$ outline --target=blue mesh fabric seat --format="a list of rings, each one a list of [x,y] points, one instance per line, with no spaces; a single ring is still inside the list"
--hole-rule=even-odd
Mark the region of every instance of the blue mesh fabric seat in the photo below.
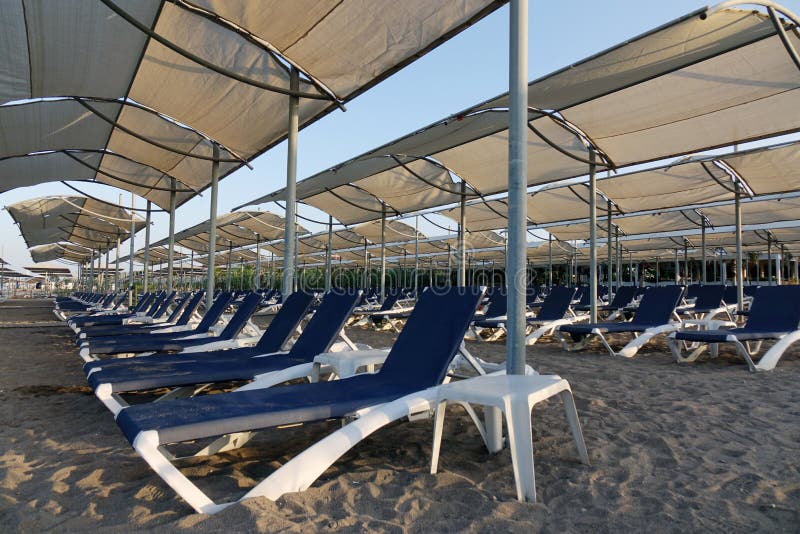
[[[449,363],[458,351],[481,294],[480,290],[473,288],[454,287],[442,292],[425,291],[392,348],[381,370],[375,374],[357,376],[343,380],[206,396],[163,403],[130,406],[118,414],[117,422],[127,439],[132,443],[141,431],[156,430],[161,444],[197,439],[230,433],[346,416],[359,409],[389,401],[413,392],[439,384],[444,379]]]
[[[608,351],[613,355],[620,355],[629,357],[635,355],[639,348],[655,335],[672,331],[678,327],[678,323],[669,323],[672,315],[680,301],[683,293],[683,286],[668,286],[651,288],[644,295],[630,322],[606,322],[564,325],[559,327],[559,334],[566,350],[574,350],[586,346],[589,336],[598,336]],[[615,351],[609,346],[604,334],[615,333],[644,333],[629,343],[621,351]],[[570,347],[565,336],[566,333],[578,344]]]
[[[359,297],[353,293],[330,293],[324,298],[322,304],[288,352],[284,354],[272,354],[279,351],[284,342],[276,346],[278,339],[286,340],[304,315],[312,299],[290,296],[268,331],[276,329],[267,341],[263,336],[258,346],[210,353],[194,353],[184,356],[155,356],[137,359],[133,362],[118,361],[117,365],[107,366],[102,362],[93,362],[84,367],[87,372],[96,369],[88,375],[89,384],[95,389],[102,383],[111,384],[113,392],[130,391],[228,381],[251,380],[255,375],[274,371],[313,361],[314,356],[329,350],[339,334]]]
[[[678,361],[694,361],[709,344],[728,342],[735,343],[738,352],[745,360],[752,371],[773,369],[785,350],[800,334],[800,286],[769,286],[758,289],[744,326],[727,330],[722,329],[708,330],[682,330],[670,335],[670,348]],[[767,340],[785,340],[785,345],[776,346],[762,356],[760,363],[756,365],[752,358],[758,351],[761,342]],[[699,348],[686,357],[680,352],[678,341],[701,344]],[[756,342],[757,346],[752,350],[743,344]]]

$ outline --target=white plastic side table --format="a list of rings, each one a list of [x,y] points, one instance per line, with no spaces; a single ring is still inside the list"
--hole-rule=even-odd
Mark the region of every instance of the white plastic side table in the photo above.
[[[383,364],[389,354],[389,349],[373,349],[371,350],[364,350],[333,352],[320,354],[315,357],[312,370],[311,381],[318,382],[321,368],[323,365],[333,368],[333,372],[340,378],[347,378],[355,375],[357,370],[362,367],[366,367],[367,372],[373,373],[375,369],[375,365]]]
[[[431,474],[437,471],[447,401],[473,403],[485,406],[487,411],[495,412],[492,417],[499,422],[502,412],[506,419],[517,493],[517,498],[521,501],[536,502],[535,480],[532,437],[531,412],[534,405],[556,395],[560,395],[564,404],[566,414],[581,461],[589,465],[588,455],[569,383],[557,375],[487,375],[439,386],[435,416]],[[479,428],[484,436],[486,431]]]

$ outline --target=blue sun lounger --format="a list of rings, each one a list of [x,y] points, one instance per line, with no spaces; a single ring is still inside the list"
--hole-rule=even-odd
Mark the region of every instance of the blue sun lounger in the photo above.
[[[155,312],[166,297],[165,293],[158,294],[153,293],[144,296],[130,313],[102,315],[82,316],[71,318],[66,322],[76,333],[86,327],[98,325],[122,325],[126,319],[131,319],[137,317],[141,317],[155,313]]]
[[[672,332],[680,328],[681,322],[671,322],[684,290],[682,286],[653,287],[645,293],[630,322],[608,322],[564,325],[558,328],[558,335],[565,350],[572,351],[584,348],[593,336],[597,336],[611,355],[633,357],[643,345],[656,335]],[[631,333],[637,336],[620,350],[616,351],[610,346],[605,336],[612,333]],[[571,335],[573,345],[566,339],[565,334]]]
[[[682,330],[669,335],[670,349],[678,362],[689,362],[694,361],[710,346],[712,355],[716,357],[719,343],[733,343],[736,347],[738,354],[747,362],[749,370],[753,372],[774,369],[786,349],[800,339],[800,286],[771,286],[761,287],[755,295],[745,326],[726,330],[722,329],[700,330]],[[763,341],[777,341],[760,359],[757,365],[753,359],[760,349]],[[683,343],[700,343],[699,347],[686,356],[680,350]]]
[[[106,325],[100,325],[92,327],[88,327],[79,334],[78,338],[91,340],[104,337],[134,335],[148,333],[159,333],[178,332],[188,325],[192,317],[200,305],[205,293],[204,291],[199,291],[192,295],[188,295],[177,302],[169,317],[163,322],[152,324],[131,324],[118,326]]]
[[[217,298],[198,324],[194,329],[177,332],[159,333],[145,333],[129,336],[121,336],[118,340],[101,338],[86,341],[81,345],[79,355],[86,361],[91,361],[97,359],[97,355],[105,355],[135,353],[167,351],[179,351],[184,348],[223,339],[223,333],[237,335],[245,325],[251,314],[243,318],[244,314],[256,306],[251,300],[246,308],[240,307],[225,327],[218,337],[210,335],[211,329],[219,320],[232,299],[232,294],[224,291]]]
[[[379,373],[359,375],[340,380],[219,394],[127,407],[117,415],[116,421],[126,438],[157,474],[198,512],[213,513],[227,506],[216,504],[171,463],[174,457],[164,448],[169,444],[244,433],[264,429],[360,415],[370,410],[380,412],[380,427],[414,411],[415,405],[406,406],[404,400],[441,383],[446,375],[449,363],[458,351],[482,293],[481,289],[454,287],[442,292],[424,291]],[[334,442],[323,447],[318,455],[305,456],[302,462],[292,462],[260,483],[243,497],[267,496],[273,499],[286,491],[303,489],[355,443],[372,431],[348,437],[346,427],[332,437]],[[390,407],[399,407],[398,412],[384,410]],[[425,401],[425,412],[431,405]]]
[[[331,295],[311,320],[288,352],[280,352],[305,316],[312,297],[301,293],[292,293],[256,346],[231,349],[222,351],[198,352],[181,355],[159,354],[147,357],[91,362],[84,366],[88,381],[98,397],[115,414],[126,405],[122,393],[166,387],[177,388],[223,382],[236,382],[252,380],[256,375],[278,371],[311,362],[316,355],[328,351],[339,336],[353,305],[349,294]],[[297,374],[297,378],[310,375],[310,369]],[[197,388],[189,388],[194,392]]]

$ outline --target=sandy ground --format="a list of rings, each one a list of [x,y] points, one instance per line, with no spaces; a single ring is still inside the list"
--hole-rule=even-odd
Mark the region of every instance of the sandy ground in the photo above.
[[[213,516],[197,515],[160,480],[132,450],[111,417],[86,387],[69,329],[55,324],[48,304],[42,301],[11,301],[0,307],[0,532],[69,531],[313,531],[545,532],[694,531],[733,532],[800,530],[800,349],[786,355],[775,372],[753,375],[728,352],[718,360],[685,366],[674,364],[664,343],[656,343],[632,360],[614,359],[596,349],[579,354],[566,354],[552,341],[528,349],[528,361],[543,373],[556,373],[571,381],[592,463],[591,467],[579,464],[559,400],[543,404],[534,410],[534,441],[539,505],[516,502],[509,453],[488,454],[463,411],[455,407],[447,418],[439,475],[429,475],[432,421],[396,424],[374,435],[348,454],[307,491],[274,501],[252,499]],[[264,434],[241,450],[181,464],[217,500],[231,500],[315,440],[336,428],[332,422]],[[501,360],[505,351],[503,343],[470,343],[470,350],[486,359]],[[389,346],[394,336],[353,328],[351,338],[377,346]]]

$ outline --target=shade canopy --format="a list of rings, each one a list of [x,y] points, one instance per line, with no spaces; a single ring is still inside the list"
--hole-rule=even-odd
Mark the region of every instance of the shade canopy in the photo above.
[[[216,248],[242,247],[254,244],[258,241],[262,242],[277,239],[283,236],[285,219],[271,212],[244,211],[217,216],[217,231]],[[210,224],[210,219],[189,228],[175,233],[175,243],[180,246],[200,253],[208,251]],[[153,246],[162,246],[168,244],[169,239],[165,238],[153,244]],[[300,235],[308,232],[298,224],[297,231]]]
[[[82,196],[51,196],[24,201],[7,206],[6,209],[19,227],[27,247],[62,242],[72,242],[88,248],[108,250],[112,245],[116,246],[116,239],[127,239],[130,235],[132,219],[137,231],[145,227],[145,222],[124,209],[112,204]]]
[[[589,146],[595,150],[599,169],[618,168],[799,130],[800,121],[800,73],[769,16],[758,11],[727,8],[700,10],[529,84],[528,185],[536,185],[588,174]],[[371,184],[399,171],[407,181],[415,174],[408,171],[411,161],[434,162],[467,183],[469,195],[497,193],[506,190],[508,170],[508,97],[505,93],[298,183],[298,198],[313,204],[336,195],[349,201],[330,201],[323,208],[339,220],[364,220],[377,217],[374,202],[355,202],[354,190],[383,200]],[[414,208],[421,209],[444,204],[441,194],[423,188],[415,197]],[[780,21],[796,49],[800,41],[792,23]],[[255,203],[285,199],[285,189],[251,201]],[[431,179],[418,173],[417,179],[430,185]],[[450,192],[454,186],[444,179]],[[530,212],[534,221],[540,213]]]
[[[62,242],[31,247],[29,251],[34,262],[44,262],[56,260],[64,260],[77,263],[83,263],[89,261],[92,255],[91,249],[70,243],[66,243]]]
[[[152,0],[115,0],[42,2],[25,0],[0,5],[0,57],[5,58],[0,85],[0,129],[12,128],[21,135],[0,139],[0,190],[62,179],[91,179],[130,190],[167,209],[170,178],[178,180],[180,204],[209,185],[213,144],[220,146],[220,171],[224,176],[286,138],[289,94],[300,96],[299,121],[301,129],[345,103],[504,4],[498,0],[467,0],[443,3],[409,0],[403,2],[343,0],[310,1],[202,0],[192,2]],[[300,72],[297,88],[291,87],[291,69]]]

